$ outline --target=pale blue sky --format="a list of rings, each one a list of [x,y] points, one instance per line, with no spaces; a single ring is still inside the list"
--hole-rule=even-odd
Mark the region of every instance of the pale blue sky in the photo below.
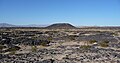
[[[46,24],[59,23],[65,22],[72,23],[74,25],[91,26],[95,26],[93,25],[99,26],[104,25],[102,26],[107,26],[107,25],[111,26],[118,25],[120,26],[120,0],[0,0],[0,23],[7,23],[19,25],[36,24]]]

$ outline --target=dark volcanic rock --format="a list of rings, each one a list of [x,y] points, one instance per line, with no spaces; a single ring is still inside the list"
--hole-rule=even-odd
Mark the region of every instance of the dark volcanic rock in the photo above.
[[[49,28],[62,29],[66,29],[77,28],[72,25],[68,23],[55,23],[57,24],[53,24],[45,28]]]

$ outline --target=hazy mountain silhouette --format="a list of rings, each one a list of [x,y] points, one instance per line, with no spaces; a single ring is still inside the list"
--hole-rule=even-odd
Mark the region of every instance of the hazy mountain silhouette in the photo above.
[[[0,23],[0,27],[47,27],[49,25],[38,25],[34,24],[24,25],[16,25],[5,23]]]
[[[0,23],[0,27],[16,27],[16,25],[14,25],[6,23]]]

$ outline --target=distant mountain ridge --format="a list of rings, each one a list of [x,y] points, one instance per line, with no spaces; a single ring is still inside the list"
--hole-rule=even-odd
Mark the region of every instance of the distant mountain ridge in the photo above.
[[[35,24],[32,24],[28,25],[19,25],[19,27],[45,27],[49,25],[39,25]]]
[[[38,25],[34,24],[26,25],[16,25],[5,23],[0,23],[0,27],[45,27],[49,25]]]
[[[14,25],[6,23],[0,23],[0,27],[16,27],[16,25]]]

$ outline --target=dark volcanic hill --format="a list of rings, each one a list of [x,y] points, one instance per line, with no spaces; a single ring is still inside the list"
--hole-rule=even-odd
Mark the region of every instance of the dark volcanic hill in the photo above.
[[[55,23],[57,24],[53,24],[45,28],[49,28],[58,29],[70,29],[73,28],[71,29],[75,28],[76,28],[76,27],[68,23]]]

